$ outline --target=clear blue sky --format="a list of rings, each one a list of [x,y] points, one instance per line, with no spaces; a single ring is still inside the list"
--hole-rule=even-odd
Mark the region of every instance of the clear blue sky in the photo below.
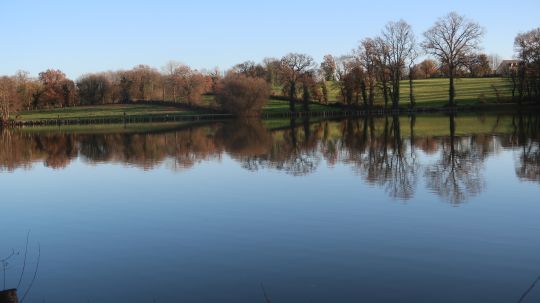
[[[224,69],[246,60],[259,61],[265,57],[279,57],[289,52],[307,52],[319,61],[326,52],[336,55],[348,53],[362,38],[378,34],[386,22],[402,18],[411,23],[418,37],[440,16],[454,10],[479,22],[487,31],[483,45],[486,53],[497,53],[506,58],[513,56],[513,39],[517,33],[540,26],[540,0],[492,1],[461,0],[447,1],[347,1],[343,0],[307,1],[280,0],[270,1],[170,1],[164,0],[142,1],[128,1],[100,0],[84,1],[0,0],[0,74],[12,74],[21,68],[34,75],[48,68],[59,68],[73,79],[86,72],[131,68],[137,64],[145,64],[160,67],[170,60],[177,60],[198,68],[211,68],[217,66]]]

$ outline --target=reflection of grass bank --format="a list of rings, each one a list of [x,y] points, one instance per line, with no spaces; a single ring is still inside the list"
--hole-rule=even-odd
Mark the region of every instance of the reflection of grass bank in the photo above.
[[[159,132],[168,132],[185,128],[202,126],[216,123],[212,121],[199,120],[195,121],[148,123],[135,123],[91,124],[55,125],[18,128],[17,131],[28,133],[50,133],[83,134],[128,133]],[[472,113],[462,113],[455,116],[456,130],[456,135],[485,134],[499,133],[500,134],[513,132],[512,116],[492,114],[479,115]],[[418,137],[432,137],[447,136],[449,132],[449,116],[441,114],[422,114],[415,117],[414,124],[414,135]],[[310,127],[314,133],[328,124],[327,132],[329,137],[337,138],[341,136],[345,126],[346,120],[337,118],[330,120],[321,117],[309,118]],[[268,131],[277,131],[290,129],[292,120],[288,119],[265,119],[259,121]],[[411,135],[411,116],[401,115],[399,119],[401,134],[405,138]],[[384,133],[385,117],[372,117],[375,137]],[[364,126],[364,118],[351,118],[349,126],[361,131]],[[301,130],[304,126],[304,118],[295,119],[296,129]],[[388,127],[391,128],[393,121],[392,116],[388,116]],[[217,123],[228,123],[227,119]],[[370,122],[368,118],[368,127]]]
[[[512,124],[512,116],[491,114],[482,115],[478,115],[472,113],[460,114],[455,117],[456,131],[457,136],[476,134],[507,134],[513,132],[514,128]],[[416,115],[414,122],[414,137],[441,137],[448,136],[450,132],[449,116],[438,114],[424,114],[422,115]],[[309,120],[311,131],[315,133],[325,127],[329,138],[341,138],[345,127],[348,127],[360,132],[356,134],[361,137],[364,125],[364,118],[352,119],[349,120],[350,125],[346,126],[345,120],[337,120],[309,119]],[[270,119],[268,120],[263,120],[263,125],[269,130],[282,130],[290,128],[290,119]],[[411,136],[411,116],[400,116],[399,120],[401,136],[407,138]],[[386,120],[384,117],[373,117],[373,122],[374,136],[383,136]],[[296,126],[299,130],[303,127],[303,123],[302,119],[296,119]],[[391,129],[393,121],[392,116],[388,116],[388,128]],[[368,118],[368,128],[371,122]],[[370,136],[369,129],[367,135]]]
[[[52,125],[17,128],[16,131],[35,134],[45,134],[49,133],[56,134],[109,134],[134,133],[157,132],[166,132],[178,130],[187,127],[193,127],[203,125],[214,122],[204,121],[185,121],[183,122],[172,122],[150,123],[133,123],[125,124],[121,123],[111,124],[85,124],[63,125],[54,126]]]

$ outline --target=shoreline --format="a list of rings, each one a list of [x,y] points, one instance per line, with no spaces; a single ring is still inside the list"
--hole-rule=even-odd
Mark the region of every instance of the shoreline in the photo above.
[[[536,103],[527,103],[520,105],[513,103],[490,103],[486,104],[466,105],[452,107],[401,107],[397,109],[373,108],[374,109],[352,108],[341,105],[328,105],[336,110],[302,112],[304,111],[290,112],[277,112],[263,113],[256,115],[240,117],[227,113],[217,112],[211,113],[212,109],[205,108],[206,113],[196,114],[162,114],[140,115],[108,117],[56,118],[49,118],[19,121],[11,121],[0,126],[14,127],[35,126],[68,125],[113,124],[123,123],[123,124],[146,123],[169,122],[196,121],[211,121],[226,120],[238,118],[251,118],[264,120],[273,119],[283,119],[312,117],[315,118],[343,118],[373,116],[402,115],[433,114],[447,114],[468,112],[473,113],[508,111],[517,112],[525,110],[530,111],[540,111],[540,104]],[[130,104],[157,104],[150,102],[134,102]],[[165,101],[158,105],[166,105]]]

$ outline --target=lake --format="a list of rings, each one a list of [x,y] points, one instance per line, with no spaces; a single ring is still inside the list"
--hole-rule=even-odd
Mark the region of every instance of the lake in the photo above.
[[[5,264],[5,288],[19,287],[19,299],[29,287],[38,264],[37,276],[24,302],[472,302],[519,302],[539,302],[540,285],[526,292],[540,274],[540,117],[535,115],[460,114],[456,116],[428,115],[331,120],[307,119],[260,121],[248,120],[170,124],[38,127],[0,130],[0,236],[0,260],[16,252]],[[24,260],[26,237],[30,230],[26,266]]]

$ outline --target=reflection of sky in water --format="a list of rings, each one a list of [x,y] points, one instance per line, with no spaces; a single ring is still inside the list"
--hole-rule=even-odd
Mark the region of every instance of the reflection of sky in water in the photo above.
[[[27,302],[152,302],[153,298],[158,302],[263,302],[262,281],[273,302],[515,302],[540,272],[540,205],[538,199],[540,187],[537,183],[519,181],[515,171],[517,150],[501,148],[487,156],[481,166],[484,189],[456,207],[428,189],[424,175],[420,172],[414,197],[406,201],[391,199],[383,187],[366,183],[352,164],[339,161],[330,166],[323,157],[315,171],[304,176],[296,177],[275,169],[246,170],[238,160],[224,154],[218,159],[204,160],[189,169],[175,171],[170,169],[170,159],[150,170],[119,163],[90,164],[77,158],[63,169],[54,170],[37,163],[29,170],[18,169],[12,173],[0,173],[1,205],[0,233],[3,239],[0,254],[5,254],[12,247],[23,249],[26,230],[31,229],[31,261],[35,260],[37,242],[41,242],[42,258],[38,279]],[[427,155],[417,149],[418,160],[423,166],[435,163],[441,158],[439,153]],[[18,279],[19,257],[8,271],[8,286]],[[531,303],[540,299],[540,289],[534,289],[528,298]]]

